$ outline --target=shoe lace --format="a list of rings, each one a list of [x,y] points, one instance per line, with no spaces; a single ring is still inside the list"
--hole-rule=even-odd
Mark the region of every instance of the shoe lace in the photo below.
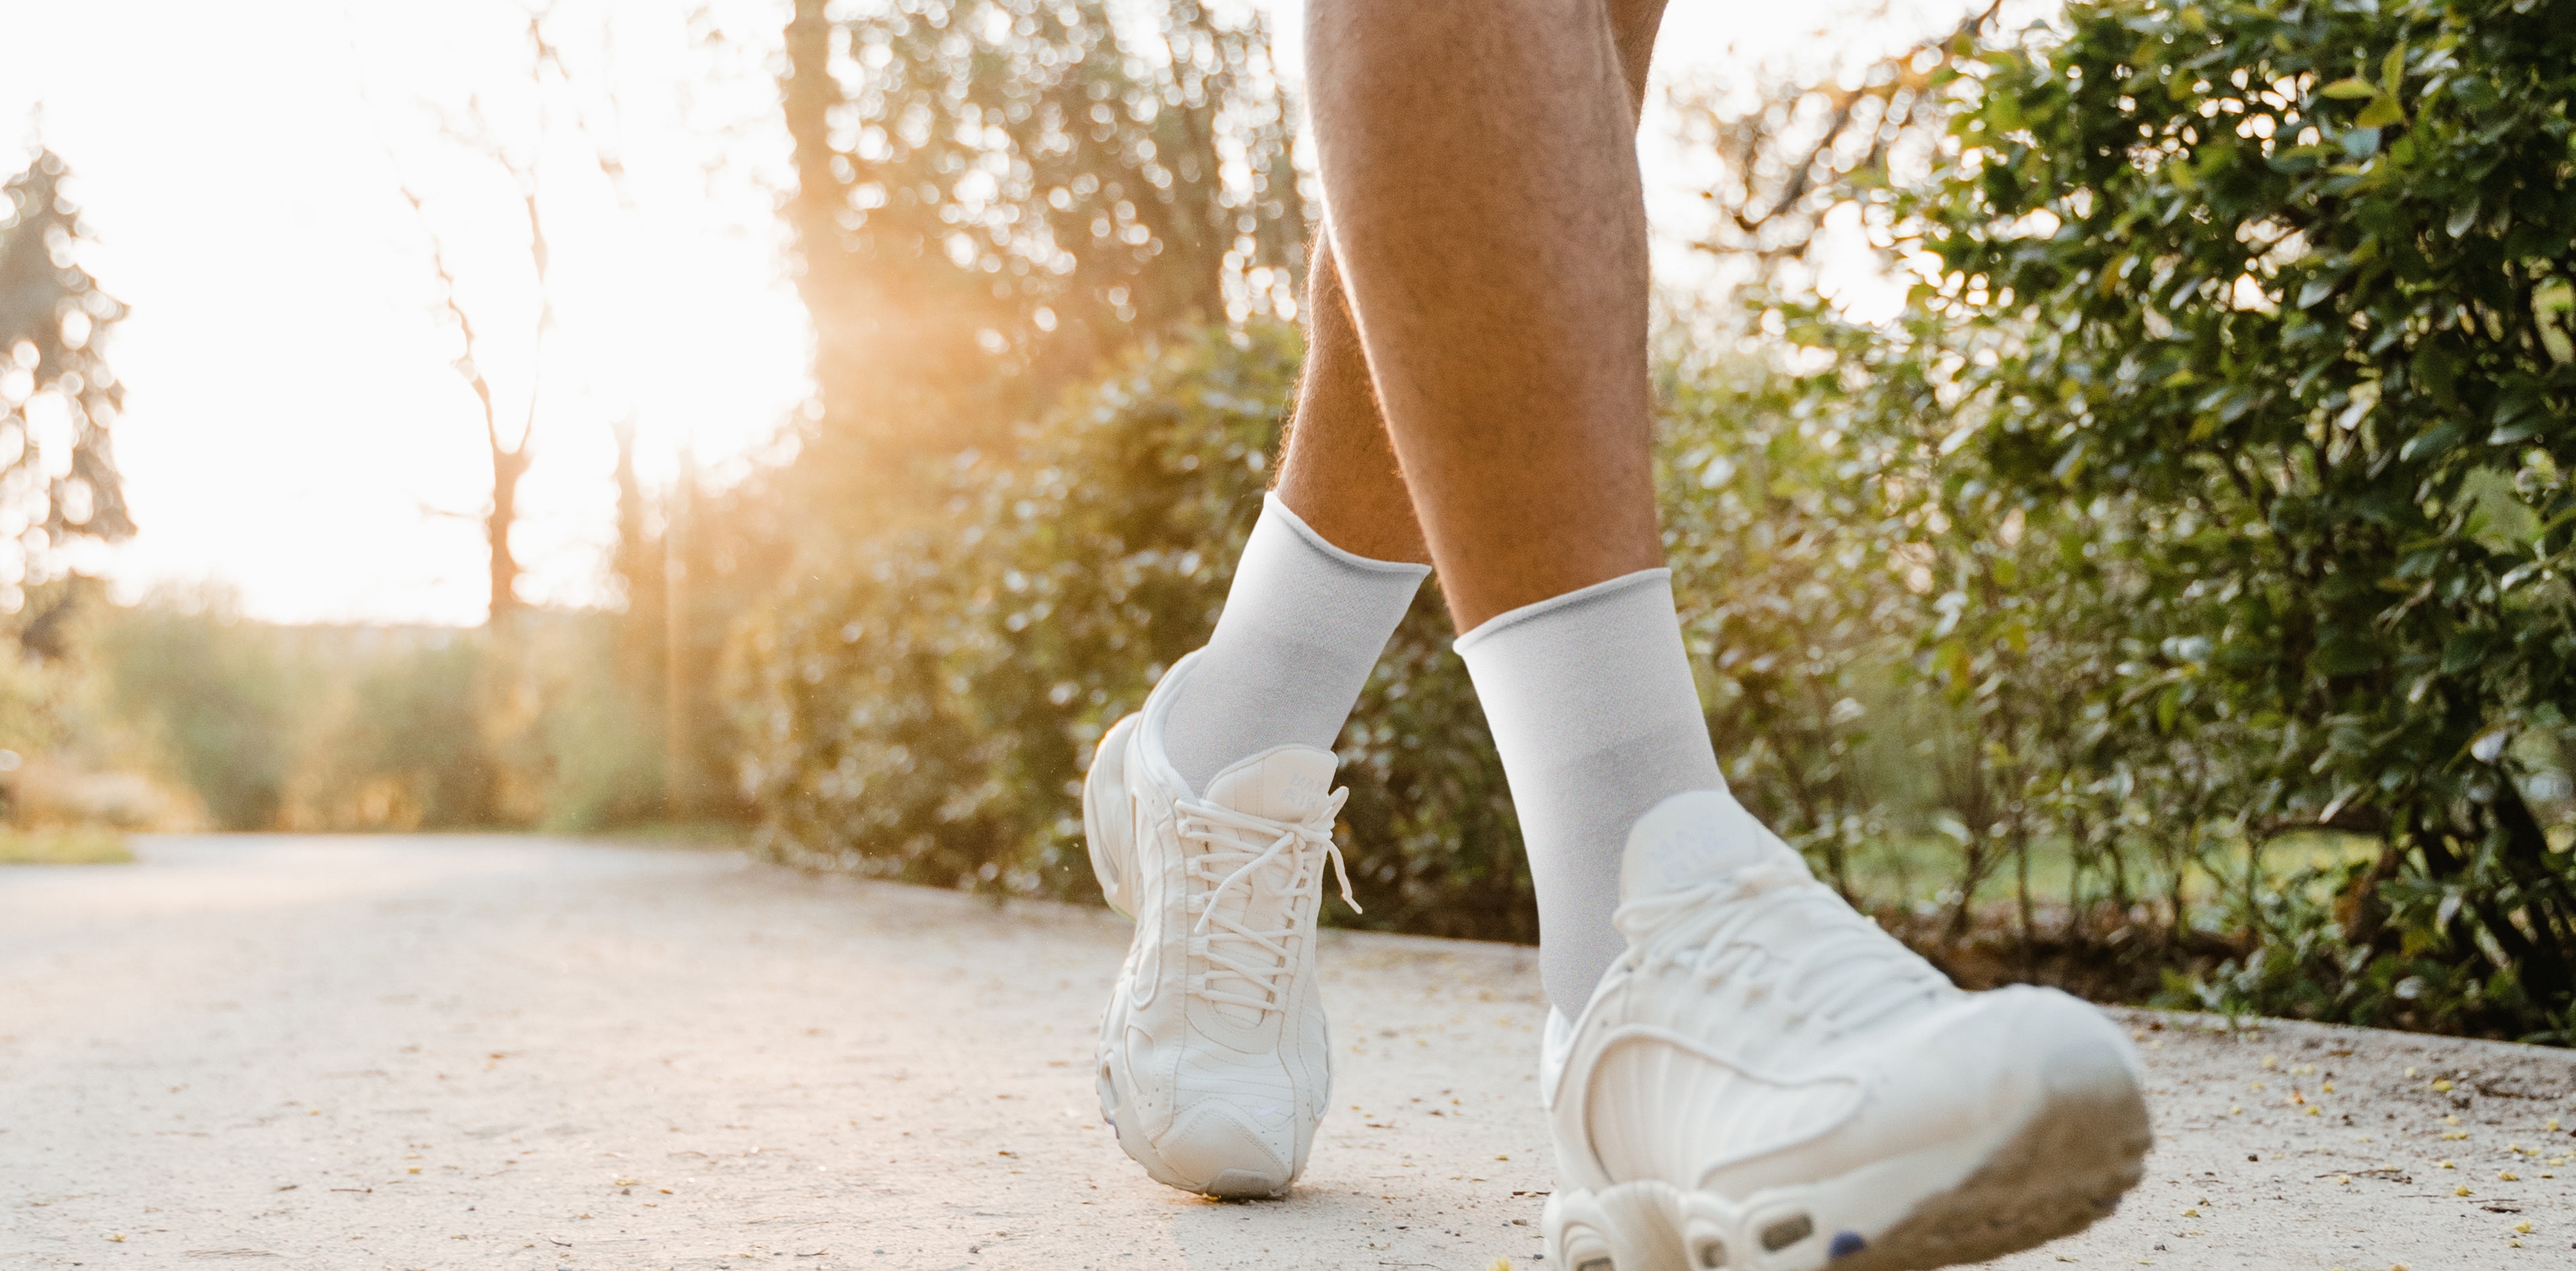
[[[1273,820],[1196,798],[1179,801],[1179,837],[1202,844],[1205,850],[1188,858],[1187,870],[1194,879],[1214,884],[1189,902],[1199,915],[1192,927],[1192,951],[1205,955],[1214,973],[1199,995],[1211,1001],[1241,1005],[1262,1013],[1284,1009],[1281,998],[1294,955],[1289,942],[1298,936],[1304,897],[1321,894],[1322,862],[1328,862],[1339,882],[1342,899],[1358,912],[1344,860],[1332,838],[1335,820],[1349,793],[1337,788],[1316,815],[1299,822]],[[1264,869],[1283,861],[1287,866],[1287,885],[1272,892],[1282,902],[1271,916],[1280,926],[1255,926],[1264,916],[1253,912],[1254,888]],[[1231,913],[1221,903],[1240,886],[1246,903]],[[1248,992],[1216,986],[1219,976],[1249,986]]]
[[[1640,947],[1640,967],[1677,966],[1709,984],[1727,982],[1756,997],[1777,992],[1789,1005],[1792,1025],[1820,1025],[1835,1036],[1874,1023],[1905,1007],[1951,991],[1946,977],[1811,876],[1797,859],[1776,856],[1701,883],[1624,904],[1613,922]]]

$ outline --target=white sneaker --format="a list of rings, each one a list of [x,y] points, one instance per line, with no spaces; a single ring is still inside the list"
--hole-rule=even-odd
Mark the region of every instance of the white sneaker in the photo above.
[[[1573,1026],[1552,1016],[1542,1075],[1560,1176],[1543,1221],[1553,1266],[1569,1271],[1673,1271],[1705,1269],[1880,1271],[1982,1261],[2075,1231],[2110,1211],[2139,1177],[2151,1139],[2137,1060],[2125,1036],[2097,1010],[2056,990],[2022,987],[1968,995],[1812,878],[1801,858],[1720,790],[1669,798],[1633,827],[1623,861],[1623,902],[1614,919],[1630,944]]]
[[[1109,904],[1138,921],[1136,934],[1102,1023],[1097,1074],[1103,1110],[1123,1149],[1166,1185],[1219,1197],[1282,1195],[1301,1171],[1330,1096],[1329,1041],[1316,975],[1315,929],[1327,863],[1351,894],[1332,832],[1347,791],[1332,789],[1336,756],[1303,744],[1280,746],[1234,764],[1212,778],[1205,797],[1195,796],[1167,760],[1161,736],[1175,688],[1194,669],[1195,653],[1170,669],[1140,712],[1122,720],[1104,737],[1085,781],[1084,810],[1089,857]]]

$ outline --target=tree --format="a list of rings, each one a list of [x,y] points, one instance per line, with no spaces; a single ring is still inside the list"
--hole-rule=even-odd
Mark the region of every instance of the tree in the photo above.
[[[439,130],[446,141],[498,169],[509,185],[514,212],[522,221],[533,304],[522,325],[505,320],[479,320],[459,296],[459,266],[431,208],[431,199],[404,177],[398,187],[426,240],[440,320],[456,329],[459,343],[451,366],[476,399],[491,469],[491,497],[481,514],[488,548],[489,620],[498,627],[525,606],[516,589],[522,569],[510,541],[519,516],[518,489],[535,458],[533,446],[548,366],[548,343],[556,324],[552,250],[547,231],[548,200],[540,186],[542,159],[558,138],[564,116],[622,206],[629,205],[623,163],[578,103],[564,103],[574,83],[573,71],[546,29],[554,6],[550,1],[527,10],[523,38],[527,58],[523,117],[504,127],[481,95],[470,96],[461,112],[440,111]],[[491,344],[497,341],[522,342],[529,374],[514,403],[506,399],[489,374]],[[404,168],[399,155],[389,155],[399,173]]]
[[[109,438],[125,392],[104,355],[110,331],[128,313],[125,306],[103,290],[78,260],[78,246],[89,233],[65,187],[69,168],[55,152],[40,149],[27,168],[0,185],[0,456],[0,528],[11,532],[16,547],[6,564],[8,608],[24,603],[23,583],[62,569],[59,548],[70,539],[116,540],[134,533]]]
[[[1857,205],[1875,242],[1893,234],[1899,190],[1939,162],[1954,94],[1945,88],[1957,78],[1956,63],[1989,29],[2002,5],[1996,0],[1940,37],[1881,55],[1851,69],[1840,81],[1814,82],[1773,71],[1756,77],[1749,109],[1734,109],[1728,94],[1707,91],[1674,94],[1681,142],[1710,151],[1717,177],[1702,193],[1714,215],[1696,249],[1733,264],[1749,267],[1756,285],[1782,293],[1799,286],[1783,266],[1811,266],[1825,217],[1835,209]],[[1902,21],[1883,4],[1870,18],[1878,24]]]
[[[478,329],[471,313],[458,297],[457,278],[444,243],[429,216],[424,198],[407,184],[401,195],[413,210],[428,243],[441,314],[456,327],[460,348],[451,365],[476,398],[491,468],[491,495],[482,516],[488,548],[488,621],[497,628],[524,606],[515,586],[521,570],[510,541],[517,518],[517,489],[532,461],[545,341],[552,325],[552,305],[547,297],[549,257],[532,168],[496,146],[490,152],[516,181],[526,215],[528,250],[539,296],[538,312],[527,333],[534,373],[524,395],[524,408],[517,420],[504,420],[503,407],[483,363],[475,357],[479,344],[492,336]]]
[[[921,465],[992,441],[1143,334],[1288,308],[1308,217],[1290,157],[1292,114],[1273,77],[1258,16],[1231,21],[1193,0],[1146,5],[1149,22],[1122,29],[1108,0],[908,0],[840,18],[824,0],[798,0],[787,28],[783,99],[799,187],[785,209],[799,245],[799,285],[816,327],[823,424],[806,467],[857,478],[871,502],[938,483]]]

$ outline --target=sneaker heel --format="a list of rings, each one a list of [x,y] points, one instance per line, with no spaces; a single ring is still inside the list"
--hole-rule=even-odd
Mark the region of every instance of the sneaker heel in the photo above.
[[[1589,1192],[1559,1192],[1552,1194],[1545,1208],[1542,1229],[1550,1261],[1566,1271],[1619,1271],[1610,1242],[1607,1219]]]
[[[1582,1191],[1552,1195],[1543,1226],[1552,1254],[1567,1271],[1672,1271],[1692,1264],[1686,1262],[1679,1222],[1679,1193],[1667,1183],[1650,1180],[1616,1186],[1598,1194]]]
[[[1125,772],[1128,741],[1142,716],[1133,713],[1119,720],[1101,740],[1083,784],[1083,813],[1086,853],[1108,906],[1123,916],[1133,919],[1133,900],[1127,893],[1128,874],[1132,873],[1134,824]]]

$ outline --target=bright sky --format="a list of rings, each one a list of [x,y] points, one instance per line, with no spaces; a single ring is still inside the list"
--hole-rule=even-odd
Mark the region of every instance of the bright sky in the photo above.
[[[0,0],[0,167],[16,169],[15,134],[41,101],[43,139],[70,162],[97,246],[83,262],[134,311],[108,350],[129,395],[114,440],[140,533],[105,566],[128,597],[163,583],[219,582],[235,588],[247,613],[275,620],[481,622],[487,582],[478,522],[490,479],[478,406],[449,364],[458,342],[439,317],[424,228],[399,193],[406,182],[422,194],[488,344],[485,361],[513,431],[529,405],[534,294],[516,190],[500,166],[445,135],[478,100],[491,132],[536,164],[546,191],[558,310],[535,406],[537,459],[523,487],[522,593],[538,603],[597,603],[614,530],[613,421],[633,420],[646,484],[666,483],[684,444],[720,473],[765,446],[806,397],[809,331],[783,269],[785,240],[771,208],[787,174],[772,78],[783,0],[561,0],[549,25],[577,83],[539,95],[527,88],[523,7],[514,0],[273,0],[242,6],[163,0]],[[1938,21],[1848,22],[1868,0],[1781,5],[1675,0],[1658,49],[1657,82],[1722,82],[1746,60],[1905,42]],[[1650,113],[1643,152],[1666,280],[1694,277],[1684,243],[1702,214],[1690,162]],[[1294,78],[1300,0],[1261,0],[1273,13],[1284,69]],[[623,188],[602,176],[598,148],[623,160]],[[1934,14],[1959,12],[1955,1],[1898,0]]]

